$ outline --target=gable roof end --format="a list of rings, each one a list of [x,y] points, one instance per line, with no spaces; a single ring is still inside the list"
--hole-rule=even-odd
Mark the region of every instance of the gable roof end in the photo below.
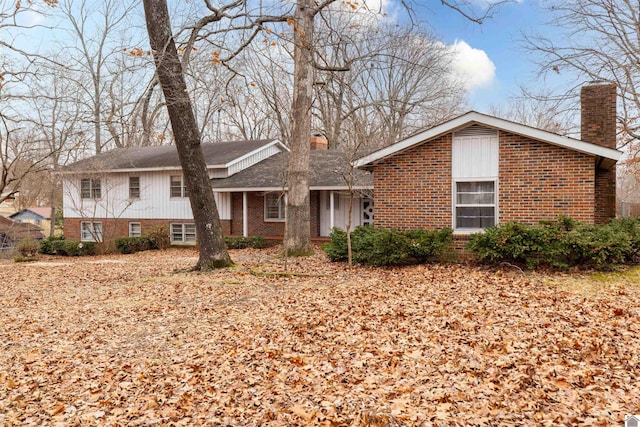
[[[440,135],[455,131],[472,124],[477,124],[517,134],[548,143],[605,159],[612,165],[620,159],[622,153],[618,150],[605,147],[588,142],[560,135],[550,132],[473,111],[470,112],[414,135],[389,146],[362,157],[354,162],[354,166],[358,168],[366,168],[382,160],[412,148]]]

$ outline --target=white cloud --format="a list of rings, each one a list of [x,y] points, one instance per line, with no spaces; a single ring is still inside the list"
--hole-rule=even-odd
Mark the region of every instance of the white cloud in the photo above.
[[[454,44],[450,47],[451,51],[454,56],[452,63],[452,68],[455,75],[461,79],[467,90],[472,91],[489,86],[494,82],[496,67],[484,50],[473,48],[464,41],[456,40]]]

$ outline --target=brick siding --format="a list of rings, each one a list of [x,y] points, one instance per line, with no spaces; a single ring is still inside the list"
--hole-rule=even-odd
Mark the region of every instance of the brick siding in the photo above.
[[[169,223],[193,223],[193,220],[185,219],[159,219],[95,218],[91,219],[71,218],[64,218],[64,234],[67,239],[80,240],[80,225],[82,221],[101,222],[103,230],[103,242],[106,249],[113,249],[113,244],[116,238],[129,236],[129,222],[141,222],[142,235],[154,227],[164,224],[169,231]],[[284,234],[284,222],[264,221],[264,197],[262,193],[250,192],[248,196],[248,214],[249,236],[275,237],[282,238]],[[232,193],[232,220],[221,220],[223,234],[227,236],[231,235],[242,236],[243,232],[242,207],[242,193]],[[319,214],[319,191],[312,191],[310,196],[311,212],[311,238],[319,237],[320,233]]]
[[[447,134],[405,152],[400,153],[379,163],[374,169],[375,217],[375,225],[390,228],[411,229],[424,228],[429,229],[451,227],[452,222],[451,175],[451,153],[452,135]]]
[[[499,222],[515,221],[536,224],[541,220],[552,219],[560,215],[566,215],[581,221],[592,224],[594,220],[594,200],[595,166],[593,156],[530,139],[522,136],[499,131]]]
[[[102,222],[103,243],[106,249],[114,249],[113,244],[116,238],[129,236],[129,222],[136,222],[141,224],[141,233],[143,235],[155,227],[162,225],[166,226],[168,231],[170,230],[169,224],[174,223],[193,223],[193,220],[177,219],[134,219],[120,218],[116,219],[112,218],[64,218],[64,235],[66,239],[73,240],[80,240],[81,229],[81,222]],[[229,234],[231,220],[221,220],[221,226],[225,235]]]
[[[248,209],[248,234],[251,236],[280,237],[284,237],[284,222],[280,221],[265,221],[264,216],[264,195],[260,192],[249,192],[247,195]],[[230,226],[230,235],[243,236],[242,200],[243,196],[241,192],[236,192],[232,194],[232,218]],[[311,219],[310,230],[312,238],[319,237],[320,233],[319,214],[319,191],[311,191],[310,196],[310,203]]]
[[[594,157],[517,135],[499,132],[499,222],[516,221],[533,223],[563,215],[568,215],[588,223],[594,223],[594,204],[595,166]],[[377,226],[405,229],[450,227],[452,223],[451,143],[453,135],[447,134],[407,151],[386,159],[374,167],[375,204],[375,222]]]

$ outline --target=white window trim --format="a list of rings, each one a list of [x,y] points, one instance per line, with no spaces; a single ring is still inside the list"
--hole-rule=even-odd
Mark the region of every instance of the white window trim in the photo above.
[[[175,200],[179,200],[187,198],[187,192],[186,185],[184,180],[184,176],[176,175],[170,175],[169,178],[169,193],[170,199]],[[177,176],[180,180],[181,195],[179,196],[173,196],[171,195],[172,187],[172,178],[173,178]]]
[[[141,192],[142,194],[141,187],[141,180],[139,175],[130,175],[128,179],[128,183],[129,199],[132,200],[139,200],[141,197]],[[138,178],[138,196],[131,196],[131,178]]]
[[[453,179],[451,184],[452,188],[452,211],[451,225],[454,235],[467,235],[484,232],[485,228],[456,228],[456,215],[457,199],[456,184],[459,182],[494,182],[494,204],[490,205],[473,205],[475,206],[494,207],[495,211],[495,220],[494,225],[499,225],[499,185],[497,177],[486,177],[484,178],[478,177],[476,178],[463,178]]]
[[[286,194],[282,195],[278,195],[278,193],[265,193],[263,199],[264,199],[263,204],[263,212],[264,222],[285,222],[286,210],[287,196]],[[267,218],[267,196],[270,195],[274,195],[274,194],[279,196],[280,200],[283,204],[281,212],[282,217],[276,218]]]
[[[101,178],[80,178],[80,200],[98,200],[102,199],[102,185],[103,183]],[[89,182],[89,197],[83,197],[82,182],[88,180]],[[99,184],[100,192],[100,197],[94,197],[94,193],[97,188],[94,184],[96,180]]]
[[[170,223],[169,225],[170,243],[173,245],[195,245],[197,241],[197,232],[194,223]],[[190,242],[186,242],[186,228],[187,224],[194,227],[194,241]],[[174,240],[174,236],[173,227],[178,225],[181,226],[182,231],[181,232],[182,237],[181,240]]]
[[[142,232],[141,223],[139,222],[130,222],[128,223],[129,229],[129,237],[140,237],[142,236]],[[133,235],[132,234],[132,226],[134,225],[138,225],[140,230],[139,234],[135,236]]]
[[[103,242],[103,233],[102,222],[98,221],[82,221],[80,225],[80,241],[85,242]],[[91,224],[91,230],[88,230],[89,238],[85,238],[84,234],[84,230],[85,224]],[[100,230],[99,234],[95,232],[95,228],[96,224],[99,224]]]

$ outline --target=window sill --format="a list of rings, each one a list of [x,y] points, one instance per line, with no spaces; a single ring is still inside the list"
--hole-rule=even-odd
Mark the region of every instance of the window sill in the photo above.
[[[285,219],[271,219],[265,218],[264,221],[265,222],[281,223],[285,222]]]
[[[470,229],[466,229],[462,228],[463,229],[454,229],[453,234],[454,236],[457,235],[465,236],[480,233],[484,233],[485,229],[479,228]]]

